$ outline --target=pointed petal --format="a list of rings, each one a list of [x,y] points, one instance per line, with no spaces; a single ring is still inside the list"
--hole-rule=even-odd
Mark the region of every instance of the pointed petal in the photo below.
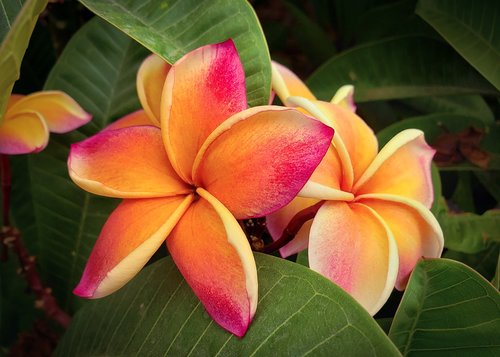
[[[338,89],[331,101],[331,103],[335,104],[345,109],[355,112],[356,110],[356,106],[353,99],[354,93],[354,86],[350,85],[344,85]]]
[[[397,275],[398,263],[397,246],[389,229],[375,212],[367,206],[357,203],[350,204],[343,202],[326,202],[319,210],[315,217],[311,228],[309,244],[309,261],[310,267],[333,281],[349,293],[373,315],[382,307],[391,294]]]
[[[423,132],[415,129],[409,129],[401,132],[388,142],[356,183],[353,190],[357,195],[372,193],[383,193],[399,195],[421,202],[428,208],[432,205],[433,197],[433,189],[431,175],[431,163],[435,150],[430,147],[425,141]]]
[[[13,115],[27,111],[36,111],[42,116],[51,132],[58,133],[65,133],[75,129],[87,123],[91,120],[92,116],[83,110],[77,102],[64,92],[58,91],[41,91],[25,96],[9,108],[9,115]]]
[[[316,99],[312,93],[302,81],[301,79],[296,76],[293,72],[286,67],[276,62],[272,61],[272,85],[273,89],[279,97],[281,101],[285,104],[288,97],[293,96],[298,96],[313,100]]]
[[[168,249],[182,274],[205,307],[210,316],[220,325],[227,330],[240,337],[244,335],[255,313],[258,295],[257,274],[254,258],[247,240],[239,225],[229,211],[225,208],[206,191],[199,188],[198,192],[202,198],[193,204],[183,217],[167,240]]]
[[[163,93],[161,118],[163,139],[171,162],[174,168],[186,182],[192,182],[191,174],[193,162],[204,141],[217,126],[232,115],[241,111],[247,107],[244,72],[233,41],[229,40],[223,43],[205,46],[189,53],[173,65],[167,77]]]
[[[277,240],[281,236],[293,217],[299,212],[320,202],[316,199],[296,197],[287,205],[277,211],[266,216],[266,226],[273,240]],[[295,238],[289,243],[280,249],[280,254],[285,257],[295,254],[307,248],[309,237],[309,230],[313,220],[308,220],[298,232]]]
[[[101,131],[114,130],[134,126],[142,126],[146,125],[153,126],[153,123],[146,114],[144,110],[138,110],[131,113],[117,120],[106,127]]]
[[[0,125],[0,154],[10,154],[8,155],[19,154],[35,153],[44,149],[48,143],[49,135],[48,129],[42,117],[37,112],[24,112],[7,117]]]
[[[409,276],[419,259],[423,257],[428,258],[439,258],[442,252],[444,243],[442,231],[436,219],[429,210],[421,203],[398,196],[373,194],[359,197],[359,201],[375,210],[382,218],[388,226],[393,234],[397,243],[399,258],[399,269],[396,287],[399,290],[404,290],[406,286]]]
[[[308,117],[295,110],[281,107],[264,106],[246,110],[232,117],[214,131],[200,150],[193,169],[193,176],[197,185],[205,188],[218,199],[239,219],[263,216],[280,208],[291,201],[305,184],[327,151],[334,130],[313,119]]]
[[[157,250],[188,208],[193,200],[194,195],[163,198],[124,200],[112,213],[105,224],[91,253],[78,286],[73,291],[76,295],[87,298],[98,298],[108,295],[122,287],[137,274]]]
[[[107,130],[78,143],[72,145],[68,161],[69,174],[73,181],[82,188],[90,192],[104,196],[123,198],[159,197],[190,193],[190,189],[176,174],[169,162],[161,138],[160,129],[153,126],[138,126],[114,130]]]
[[[154,125],[159,126],[160,124],[160,103],[163,89],[167,75],[171,67],[167,62],[155,54],[151,54],[142,63],[137,74],[137,90],[140,102],[150,120]]]

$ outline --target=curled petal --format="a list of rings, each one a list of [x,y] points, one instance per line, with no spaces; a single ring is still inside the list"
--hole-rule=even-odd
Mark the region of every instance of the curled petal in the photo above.
[[[316,199],[296,197],[287,205],[273,213],[266,216],[266,226],[273,239],[276,240],[281,236],[294,216],[301,211],[320,202]],[[309,239],[309,233],[312,220],[308,220],[304,224],[297,233],[295,238],[289,243],[280,249],[280,254],[285,257],[295,254],[307,248]]]
[[[69,174],[73,181],[82,188],[90,192],[105,196],[123,198],[134,198],[170,196],[189,193],[190,189],[177,175],[170,164],[163,145],[159,128],[152,126],[138,126],[114,130],[107,130],[71,146],[68,162]]]
[[[230,118],[214,131],[200,150],[193,168],[193,176],[197,185],[205,188],[218,199],[239,219],[262,216],[270,213],[282,207],[291,201],[305,184],[327,151],[334,131],[316,120],[305,116],[296,110],[279,107],[264,106],[246,110]]]
[[[355,112],[356,110],[356,106],[353,99],[354,93],[354,86],[350,85],[344,85],[338,89],[331,101],[332,104],[335,104],[345,109]]]
[[[433,197],[433,189],[431,175],[431,163],[435,150],[430,147],[425,141],[423,132],[415,129],[409,129],[401,132],[387,143],[356,183],[353,190],[357,195],[376,193],[382,193],[398,195],[418,201],[424,204],[428,208],[432,205]]]
[[[193,162],[198,151],[209,134],[221,123],[232,115],[241,111],[247,107],[244,72],[233,41],[229,40],[223,43],[205,46],[189,53],[173,65],[167,76],[162,99],[161,123],[163,139],[172,165],[179,175],[187,182],[192,182],[191,174]]]
[[[75,129],[85,124],[91,120],[92,116],[83,110],[77,102],[64,92],[58,91],[41,91],[25,96],[14,103],[7,112],[7,116],[14,115],[27,111],[35,111],[41,115],[45,121],[50,131],[56,133],[65,133]]]
[[[313,100],[316,99],[315,97],[305,84],[290,70],[286,67],[276,62],[272,61],[272,85],[273,89],[277,94],[282,102],[282,103],[286,104],[287,98],[291,96],[298,96]]]
[[[131,113],[117,120],[106,127],[101,131],[113,130],[135,126],[154,125],[147,115],[144,110],[138,110]]]
[[[152,54],[144,60],[139,69],[137,76],[137,89],[140,102],[150,120],[154,125],[159,126],[160,124],[160,103],[163,89],[167,75],[171,67],[167,62],[155,54]]]
[[[310,231],[309,250],[309,263],[311,268],[332,280],[353,296],[372,316],[384,305],[391,293],[397,276],[398,268],[398,262],[397,247],[391,232],[387,226],[376,212],[363,204],[330,201],[323,204],[315,217]]]
[[[409,276],[419,259],[423,257],[428,258],[439,258],[443,249],[443,234],[438,222],[429,210],[421,203],[398,196],[373,194],[359,197],[359,201],[375,210],[382,218],[389,227],[395,238],[398,247],[399,263],[399,269],[396,287],[399,290],[404,290],[406,286]]]
[[[162,244],[167,236],[186,211],[193,200],[193,195],[162,198],[125,200],[115,209],[106,222],[91,253],[78,286],[73,291],[76,295],[87,298],[99,298],[110,294],[120,288],[136,275],[139,270],[143,267]]]
[[[35,112],[24,112],[6,118],[0,125],[0,154],[10,154],[8,155],[19,154],[35,153],[44,149],[48,143],[49,133],[47,126],[39,113]]]
[[[205,307],[210,316],[220,325],[227,330],[240,337],[244,335],[255,313],[258,295],[257,274],[255,263],[250,247],[246,238],[238,223],[227,209],[204,189],[198,189],[198,193],[203,197],[192,205],[167,239],[168,249],[180,271],[186,280]]]

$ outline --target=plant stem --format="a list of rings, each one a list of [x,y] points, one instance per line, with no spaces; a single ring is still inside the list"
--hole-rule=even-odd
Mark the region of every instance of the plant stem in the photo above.
[[[71,317],[59,307],[55,299],[52,294],[52,289],[44,286],[36,269],[36,258],[30,255],[21,238],[20,232],[16,229],[10,226],[9,213],[10,204],[11,176],[10,163],[7,155],[1,155],[0,165],[2,178],[3,218],[3,226],[1,232],[1,243],[6,254],[8,247],[11,247],[18,258],[22,273],[30,288],[35,294],[37,298],[35,307],[44,310],[47,315],[65,328],[70,325]],[[7,259],[7,253],[4,258]]]
[[[287,226],[284,230],[280,237],[275,241],[265,246],[259,251],[265,253],[271,253],[281,248],[291,241],[296,235],[305,222],[311,219],[315,216],[317,212],[324,202],[325,201],[320,201],[314,205],[300,211],[291,219]]]

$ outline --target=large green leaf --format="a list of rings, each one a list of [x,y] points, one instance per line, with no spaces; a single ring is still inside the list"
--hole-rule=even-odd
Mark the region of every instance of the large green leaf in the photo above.
[[[452,49],[444,43],[433,38],[420,36],[405,36],[386,39],[358,46],[335,56],[324,64],[309,78],[308,83],[316,95],[321,99],[330,100],[337,89],[344,84],[353,84],[355,88],[355,99],[360,102],[377,100],[407,98],[422,96],[478,93],[498,95],[498,91],[480,75]]]
[[[85,6],[117,27],[172,64],[188,52],[203,45],[225,41],[229,38],[233,39],[238,50],[246,74],[247,98],[250,106],[267,104],[270,96],[271,80],[270,58],[263,32],[252,8],[248,2],[243,0],[213,0],[209,1],[187,0],[165,0],[160,2],[155,0],[113,0],[104,2],[99,0],[80,0]]]
[[[212,321],[169,257],[147,267],[131,282],[115,294],[101,300],[93,301],[77,314],[57,349],[55,356],[125,355],[144,356],[171,355],[216,356],[240,356],[267,355],[279,356],[330,355],[397,356],[398,352],[376,322],[345,292],[320,275],[300,265],[268,255],[256,254],[259,280],[259,303],[255,317],[246,335],[241,339],[225,331]]]
[[[421,260],[415,268],[410,278],[409,283],[390,329],[389,336],[404,355],[447,356],[470,356],[474,355],[489,356],[496,356],[500,354],[500,347],[498,331],[500,331],[500,295],[488,281],[481,277],[478,273],[461,263],[445,259]]]
[[[500,2],[496,0],[420,0],[415,12],[431,25],[470,63],[500,91],[500,28],[497,23],[500,12]]]
[[[2,23],[0,26],[0,37],[2,40],[0,47],[0,123],[2,122],[8,99],[11,93],[15,81],[19,78],[22,59],[28,46],[29,40],[41,11],[45,8],[48,0],[26,0],[17,14],[13,23],[11,22],[16,12],[19,8],[16,4],[12,3],[6,4],[10,1],[2,1],[0,4],[2,11],[0,14],[0,19]]]
[[[136,72],[147,51],[135,41],[101,19],[95,18],[85,25],[70,41],[50,74],[45,89],[58,89],[67,92],[95,117],[90,123],[76,131],[63,135],[51,135],[50,145],[42,152],[14,162],[13,212],[16,223],[20,227],[26,242],[36,248],[41,270],[48,285],[53,288],[56,296],[63,307],[71,310],[75,301],[71,291],[78,281],[92,246],[108,214],[116,205],[117,201],[92,195],[78,188],[69,178],[66,164],[70,144],[95,133],[116,118],[139,107],[135,85]]]
[[[488,280],[490,280],[494,277],[497,266],[500,250],[500,243],[491,242],[486,249],[480,252],[471,254],[460,252],[455,251],[447,249],[442,257],[459,261],[467,265],[479,273]]]

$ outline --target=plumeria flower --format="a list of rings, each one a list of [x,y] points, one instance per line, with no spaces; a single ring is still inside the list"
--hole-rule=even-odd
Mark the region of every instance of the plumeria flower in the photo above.
[[[238,336],[244,335],[256,311],[258,292],[256,267],[250,246],[237,220],[267,215],[289,203],[302,188],[327,151],[333,134],[332,128],[293,109],[273,106],[247,108],[244,72],[232,40],[222,43],[203,47],[189,53],[169,68],[159,102],[154,96],[147,76],[142,78],[147,89],[145,111],[150,119],[158,118],[160,126],[148,125],[111,128],[72,146],[68,162],[70,176],[77,185],[92,193],[124,199],[107,220],[92,251],[75,294],[89,299],[108,295],[121,287],[141,269],[164,241],[175,263],[212,318],[223,327]]]
[[[345,87],[333,98],[332,103],[317,100],[301,80],[285,67],[273,63],[273,88],[283,102],[290,106],[296,106],[335,129],[335,135],[327,154],[297,198],[288,205],[267,217],[267,224],[273,239],[278,239],[292,218],[301,210],[319,207],[315,217],[304,224],[294,239],[279,251],[286,257],[307,248],[310,267],[330,279],[348,292],[373,315],[385,304],[394,287],[403,290],[416,263],[421,257],[440,257],[443,247],[443,236],[439,224],[429,209],[433,200],[433,191],[430,169],[434,150],[426,144],[422,131],[411,129],[399,133],[378,152],[378,142],[371,129],[355,114],[352,99],[352,88]]]
[[[7,106],[7,109],[2,121],[0,121],[0,154],[7,154],[11,155],[33,153],[39,152],[47,146],[49,138],[49,131],[55,133],[65,133],[75,129],[85,124],[91,120],[92,116],[81,108],[76,101],[66,94],[60,91],[43,91],[25,95],[14,94],[10,96]]]

